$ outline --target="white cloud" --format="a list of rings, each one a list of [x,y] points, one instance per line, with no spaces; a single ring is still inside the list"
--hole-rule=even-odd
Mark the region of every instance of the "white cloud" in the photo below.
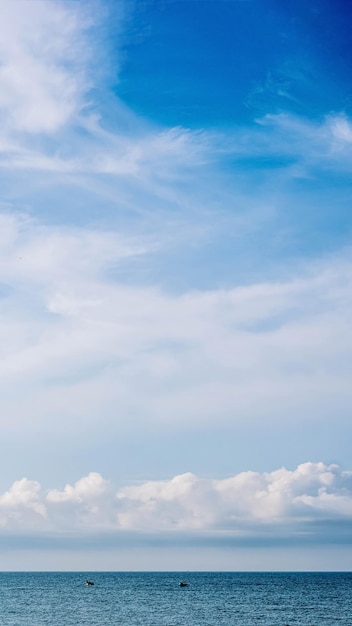
[[[107,482],[101,476],[101,475],[95,472],[91,472],[89,475],[77,481],[74,486],[67,485],[62,492],[55,490],[49,492],[47,496],[49,502],[57,503],[64,502],[79,502],[77,503],[95,501],[98,497],[98,499],[106,493],[108,486]]]
[[[118,492],[117,496],[123,512],[119,513],[118,520],[123,527],[142,530],[146,528],[190,529],[194,528],[219,530],[224,529],[243,530],[246,523],[277,523],[303,520],[311,521],[317,517],[324,519],[331,517],[352,516],[352,472],[344,472],[337,466],[327,466],[322,463],[306,463],[299,466],[293,471],[282,469],[269,473],[244,472],[227,479],[215,480],[202,480],[191,474],[177,476],[169,481],[156,481],[138,486],[125,487]],[[126,509],[129,516],[126,524]]]
[[[81,173],[135,178],[147,186],[152,179],[175,179],[175,170],[182,170],[187,163],[202,163],[206,139],[202,133],[192,133],[185,128],[155,129],[138,119],[105,88],[102,76],[106,76],[111,62],[104,51],[110,11],[114,24],[115,45],[113,75],[116,83],[119,67],[118,48],[122,41],[120,29],[129,5],[122,0],[109,8],[103,1],[83,3],[48,0],[19,0],[15,2],[4,0],[0,8],[0,166],[7,171],[44,171],[75,177],[78,183]],[[114,130],[107,131],[100,117],[100,97],[109,102],[114,120]],[[96,90],[93,98],[89,91]]]
[[[174,186],[182,181],[187,183],[190,173],[199,178],[201,186],[207,183],[207,175],[199,167],[210,167],[214,180],[222,158],[280,159],[280,171],[295,176],[307,176],[317,166],[350,169],[351,123],[345,114],[329,114],[319,122],[284,113],[276,115],[263,115],[254,126],[222,133],[210,132],[192,132],[183,128],[163,129],[150,127],[104,90],[104,99],[108,98],[114,121],[109,131],[100,118],[99,107],[101,103],[95,91],[94,102],[88,94],[99,82],[98,64],[106,42],[99,25],[108,21],[108,9],[103,2],[87,3],[31,0],[5,1],[0,6],[0,112],[3,136],[0,140],[1,167],[13,170],[46,171],[63,175],[81,184],[80,175],[89,173],[101,180],[101,176],[119,177],[121,186],[129,179],[139,183],[144,205],[148,194],[162,197],[165,203],[176,198],[187,204],[187,194],[182,195]],[[117,38],[116,49],[122,44],[121,27],[128,4],[119,1],[112,9]],[[29,134],[50,133],[51,141],[29,138],[25,137]],[[119,70],[119,59],[114,56],[114,81]],[[105,69],[109,67],[108,60],[104,58]],[[111,184],[105,183],[105,188],[111,188]]]
[[[104,270],[111,269],[123,259],[143,254],[148,250],[132,237],[121,236],[116,232],[91,227],[81,228],[60,226],[49,228],[23,215],[18,214],[2,213],[0,217],[0,257],[1,261],[0,280],[9,284],[13,282],[42,285],[47,288],[50,284],[58,286],[60,282],[67,284],[72,276],[74,282],[80,277],[85,277],[94,282]]]
[[[127,527],[142,529],[146,527],[190,528],[240,531],[246,534],[246,526],[253,533],[253,528],[259,531],[262,524],[280,524],[310,522],[318,518],[324,519],[351,516],[352,491],[352,472],[344,472],[336,465],[327,466],[322,463],[306,463],[298,466],[293,472],[284,468],[268,473],[261,474],[256,472],[247,471],[226,479],[216,480],[202,480],[191,474],[186,474],[176,477],[170,481],[156,481],[138,486],[124,487],[118,495],[128,513],[123,512],[119,517]]]
[[[0,140],[0,170],[4,171],[4,200],[13,201],[14,188],[24,206],[50,214],[47,198],[40,200],[43,189],[52,185],[58,198],[55,210],[58,222],[64,217],[60,206],[68,206],[67,211],[75,212],[75,203],[70,194],[73,186],[82,195],[91,192],[94,218],[98,207],[101,216],[107,206],[120,213],[126,223],[132,214],[154,222],[158,237],[165,226],[165,215],[172,221],[185,225],[199,237],[210,237],[214,230],[229,226],[239,234],[254,230],[276,210],[271,190],[268,197],[258,199],[258,192],[241,192],[243,180],[251,176],[251,169],[241,167],[241,159],[277,159],[281,169],[275,172],[275,194],[279,194],[288,177],[309,177],[316,167],[350,169],[349,119],[342,115],[329,115],[319,123],[286,114],[263,116],[255,125],[222,133],[188,130],[184,128],[156,128],[139,119],[105,88],[89,93],[90,88],[99,85],[98,64],[107,72],[109,64],[106,59],[99,60],[104,53],[104,35],[98,24],[108,20],[108,8],[102,3],[75,3],[52,1],[20,0],[16,3],[4,2],[0,9],[0,27],[4,32],[0,52],[3,62],[0,73],[0,112],[3,136]],[[124,41],[121,32],[126,2],[119,2],[112,8],[117,35],[116,48]],[[222,159],[238,160],[238,169],[232,181],[222,173]],[[100,118],[101,99],[109,103],[110,124]],[[114,81],[119,69],[119,59],[114,57]],[[88,220],[91,214],[84,206]]]
[[[32,133],[56,131],[78,112],[82,105],[82,98],[90,86],[86,70],[88,49],[85,43],[84,34],[90,25],[89,11],[83,11],[81,3],[67,4],[62,2],[30,0],[18,0],[14,2],[3,0],[0,9],[1,40],[0,47],[0,110],[2,118],[2,125],[17,130]]]
[[[292,537],[303,530],[313,533],[317,523],[333,521],[337,524],[352,519],[352,472],[343,471],[336,465],[309,462],[299,465],[294,471],[283,468],[269,473],[244,472],[225,479],[201,479],[190,473],[176,476],[170,480],[159,480],[121,488],[117,491],[100,474],[92,472],[72,485],[68,485],[61,491],[54,489],[44,493],[37,482],[24,479],[15,482],[9,490],[0,496],[0,525],[3,530],[21,530],[22,534],[38,530],[59,534],[82,532],[124,531],[147,532],[199,532],[221,537],[224,530],[238,538],[257,537],[265,530],[274,541],[276,533],[285,532]],[[327,541],[332,537],[322,535],[322,542]]]
[[[82,420],[97,425],[97,417],[114,430],[123,425],[126,412],[132,417],[131,428],[150,425],[173,428],[210,423],[235,424],[244,420],[274,420],[292,417],[296,420],[328,419],[328,414],[347,411],[351,401],[350,390],[352,334],[350,315],[352,267],[349,256],[306,267],[296,279],[200,292],[192,291],[172,295],[157,287],[127,286],[117,279],[121,263],[131,263],[144,256],[146,263],[149,251],[146,242],[126,238],[113,231],[50,227],[24,217],[1,216],[0,279],[2,285],[0,343],[1,360],[0,379],[4,405],[4,429],[28,428],[32,419],[49,421],[64,432],[67,424],[80,426]]]
[[[352,143],[352,126],[350,121],[343,115],[338,116],[331,116],[330,121],[332,129],[332,133],[335,138],[339,141],[343,143]]]
[[[40,493],[40,483],[23,478],[24,479],[14,482],[10,489],[0,496],[0,528],[9,528],[14,529],[20,527],[24,524],[26,528],[33,525],[34,527],[47,517],[47,509]]]

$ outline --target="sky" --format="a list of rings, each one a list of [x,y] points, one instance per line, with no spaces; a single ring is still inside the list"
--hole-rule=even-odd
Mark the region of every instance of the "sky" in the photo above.
[[[0,15],[0,570],[350,570],[352,561],[352,463],[350,454],[352,393],[352,220],[350,207],[352,163],[352,2],[348,0],[264,0],[1,0]]]

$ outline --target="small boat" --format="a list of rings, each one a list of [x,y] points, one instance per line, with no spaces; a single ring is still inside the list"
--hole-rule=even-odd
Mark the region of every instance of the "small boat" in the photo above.
[[[90,580],[86,580],[85,583],[86,586],[93,586],[94,584],[94,582]]]
[[[180,587],[184,587],[188,586],[188,582],[184,580],[180,582],[179,585]]]

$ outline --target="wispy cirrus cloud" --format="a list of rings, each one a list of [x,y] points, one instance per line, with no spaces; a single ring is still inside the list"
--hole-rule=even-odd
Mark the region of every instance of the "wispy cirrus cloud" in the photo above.
[[[0,113],[2,124],[0,144],[1,166],[7,170],[11,169],[54,172],[71,176],[88,173],[130,176],[144,179],[156,172],[160,176],[170,177],[175,164],[182,165],[201,151],[201,142],[197,143],[187,129],[178,128],[170,129],[150,128],[146,122],[138,118],[113,96],[104,81],[108,67],[112,70],[105,50],[108,16],[111,11],[115,30],[122,24],[129,4],[122,1],[112,8],[103,2],[78,3],[26,1],[16,3],[4,2],[0,10],[2,35],[0,49]],[[105,100],[110,102],[115,122],[109,127],[102,118],[99,108]],[[117,44],[114,51],[114,80],[116,83],[120,63]],[[96,90],[101,80],[101,94]]]
[[[170,129],[152,128],[113,98],[105,85],[104,93],[111,103],[115,119],[109,130],[99,114],[99,98],[89,93],[100,79],[95,59],[103,49],[103,41],[98,24],[108,16],[108,7],[104,3],[83,5],[54,2],[43,3],[32,0],[13,4],[4,1],[1,9],[4,34],[0,51],[2,62],[0,77],[1,94],[0,109],[3,118],[2,167],[23,170],[56,172],[70,177],[85,174],[108,175],[137,179],[142,186],[156,181],[179,182],[178,175],[183,174],[185,179],[200,166],[210,166],[215,173],[225,155],[232,162],[233,158],[265,159],[266,167],[270,159],[280,159],[280,169],[292,171],[292,165],[301,166],[301,175],[309,173],[309,169],[319,161],[320,166],[330,167],[350,163],[348,150],[350,122],[344,114],[328,114],[319,123],[288,113],[271,114],[263,112],[256,124],[238,130],[230,128],[226,135],[216,132],[191,132],[183,127]],[[123,23],[125,2],[114,8],[114,20]],[[42,140],[41,135],[50,135],[50,139]],[[202,186],[207,178],[200,177]],[[294,175],[300,175],[296,167]],[[38,138],[33,143],[33,134]],[[30,18],[31,28],[27,27]]]
[[[0,145],[0,168],[3,179],[3,199],[11,208],[26,207],[31,212],[53,215],[47,196],[49,187],[55,189],[55,219],[59,223],[77,215],[76,204],[80,206],[79,219],[110,219],[119,219],[127,230],[136,214],[140,219],[139,228],[153,230],[153,237],[160,240],[173,233],[173,239],[191,240],[194,236],[206,246],[218,237],[233,232],[235,238],[255,232],[255,240],[260,242],[260,234],[278,224],[285,213],[282,198],[285,187],[291,180],[315,178],[323,171],[348,172],[350,167],[350,121],[346,115],[333,113],[315,122],[290,113],[262,114],[256,123],[236,127],[236,120],[227,132],[167,128],[151,124],[137,116],[113,96],[107,81],[100,92],[96,88],[100,79],[97,59],[105,53],[104,29],[99,30],[110,11],[122,30],[127,5],[121,2],[113,9],[101,4],[40,3],[40,2],[3,3],[3,26],[7,33],[0,53],[3,58],[3,94],[7,94],[1,105],[4,132]],[[109,121],[101,115],[105,101],[109,102]],[[121,61],[115,49],[114,81]],[[290,239],[290,225],[282,235]],[[16,79],[19,75],[25,78],[22,83]],[[124,40],[118,39],[117,50]],[[19,6],[23,9],[18,20]],[[26,27],[30,18],[32,27]]]

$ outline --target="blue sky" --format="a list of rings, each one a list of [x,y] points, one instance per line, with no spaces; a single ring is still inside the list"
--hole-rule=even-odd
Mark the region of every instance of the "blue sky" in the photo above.
[[[350,449],[352,392],[351,275],[352,271],[350,199],[352,151],[351,2],[282,2],[270,0],[158,0],[105,2],[3,1],[0,8],[0,282],[1,416],[0,541],[3,569],[269,569],[330,569],[350,569],[352,498]]]

